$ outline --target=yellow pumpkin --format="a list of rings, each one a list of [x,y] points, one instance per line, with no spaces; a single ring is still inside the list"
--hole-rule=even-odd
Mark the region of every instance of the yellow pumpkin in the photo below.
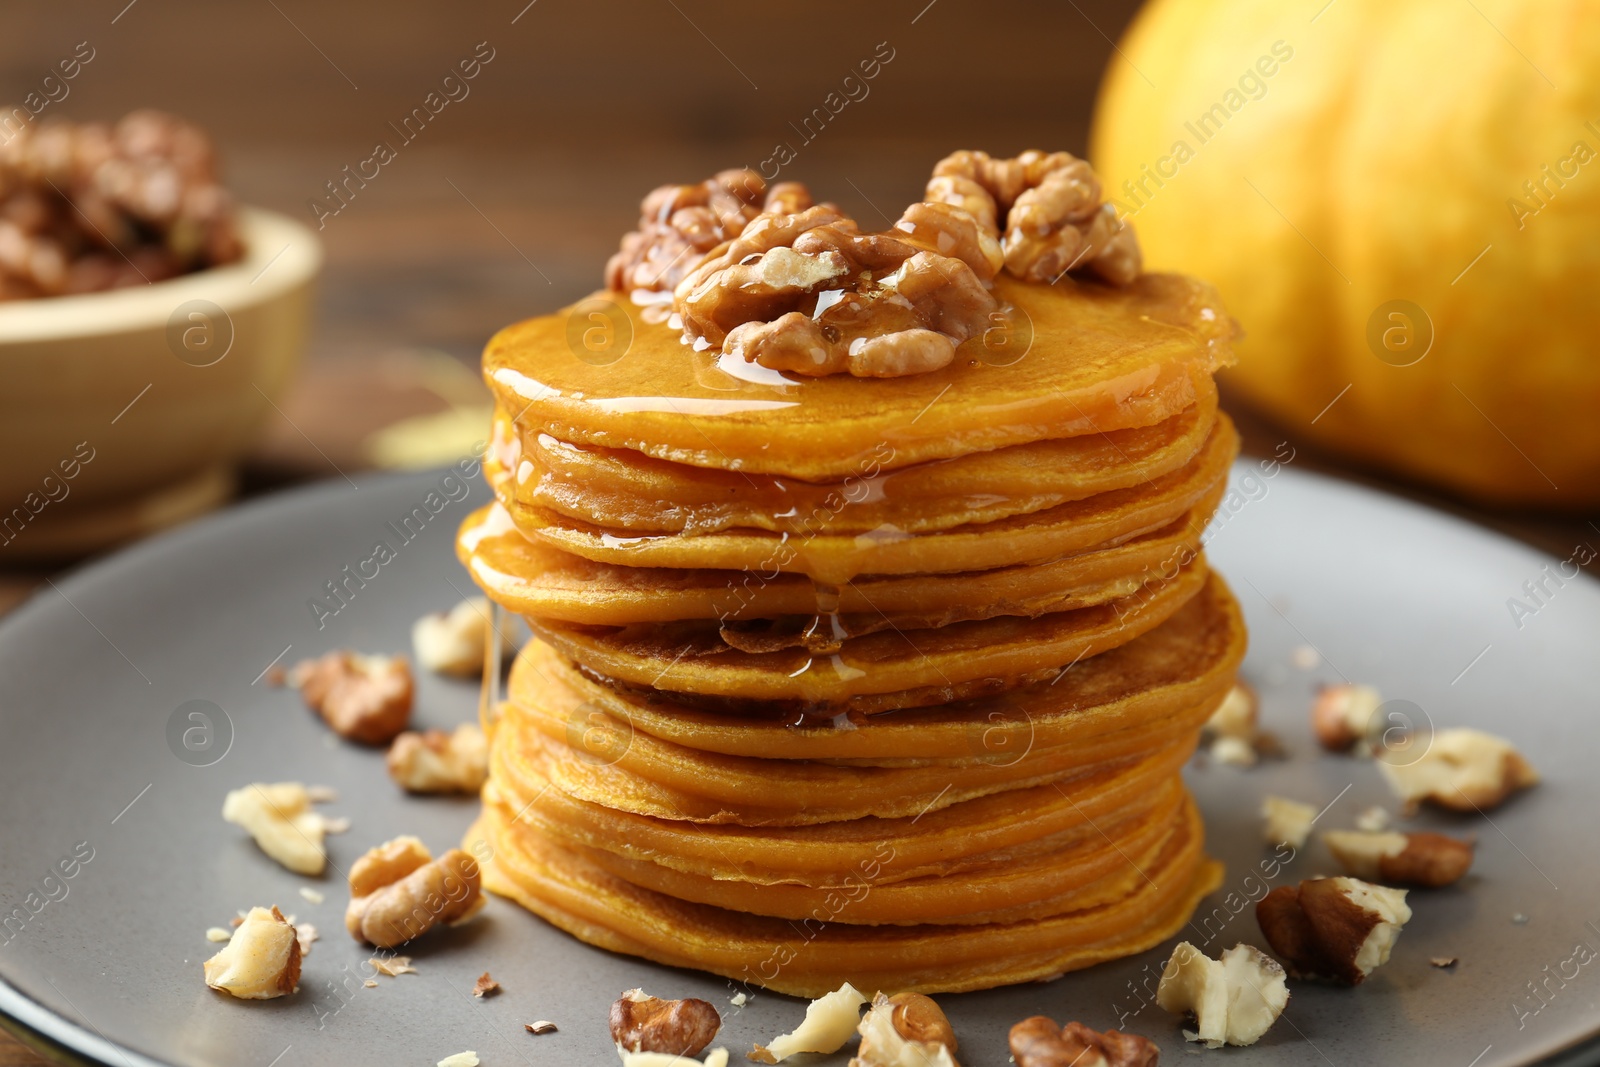
[[[1139,234],[1149,267],[1189,272],[1214,282],[1246,333],[1227,385],[1294,434],[1362,461],[1490,503],[1582,508],[1600,506],[1600,0],[1307,0],[1151,0],[1110,62],[1098,106],[1090,153],[1108,191]]]

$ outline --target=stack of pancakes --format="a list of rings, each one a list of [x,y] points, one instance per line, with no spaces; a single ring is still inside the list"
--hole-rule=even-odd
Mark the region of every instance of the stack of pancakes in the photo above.
[[[492,757],[483,818],[468,840],[485,859],[485,884],[589,943],[786,992],[813,996],[840,986],[931,992],[982,988],[1051,976],[1145,949],[1175,933],[1220,877],[1180,774],[1206,719],[1230,689],[1246,640],[1237,605],[1200,550],[1201,533],[1221,497],[1238,438],[1217,404],[1211,374],[1229,360],[1229,322],[1208,286],[1180,277],[1148,273],[1127,287],[996,279],[1001,324],[936,372],[868,382],[843,376],[794,381],[685,346],[658,313],[610,293],[500,332],[484,354],[499,409],[485,467],[499,501],[469,518],[457,542],[463,560],[491,599],[526,619],[536,635],[513,664],[506,700],[491,711]],[[600,354],[577,341],[594,323],[614,345]]]

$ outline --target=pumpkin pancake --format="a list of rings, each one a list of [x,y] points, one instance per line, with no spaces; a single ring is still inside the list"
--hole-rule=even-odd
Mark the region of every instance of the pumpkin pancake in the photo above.
[[[861,574],[922,574],[982,570],[1053,559],[1125,541],[1167,526],[1225,483],[1239,440],[1228,418],[1221,414],[1203,450],[1185,467],[1136,488],[1117,490],[1030,514],[919,535],[884,529],[860,537],[823,532],[804,539],[761,531],[732,530],[698,536],[636,534],[607,530],[569,520],[543,508],[517,503],[497,486],[500,501],[522,532],[587,559],[627,566],[807,573],[820,582],[839,586]],[[485,459],[485,470],[492,483],[503,476],[491,457]]]
[[[465,847],[488,858],[483,865],[484,884],[591,944],[666,964],[695,968],[797,996],[818,997],[847,981],[860,987],[930,993],[960,991],[1049,978],[1160,944],[1184,926],[1199,899],[1221,883],[1221,867],[1203,856],[1198,816],[1192,812],[1128,897],[1115,903],[1042,919],[975,925],[860,926],[837,922],[849,905],[836,908],[803,924],[685,901],[626,882],[583,857],[519,826],[490,790],[483,818],[466,834]]]
[[[500,504],[491,504],[467,517],[457,540],[458,554],[476,582],[495,601],[516,614],[590,625],[617,625],[697,619],[741,620],[803,615],[816,609],[816,587],[802,574],[639,567],[592,561],[523,535]],[[1033,615],[1102,603],[1129,594],[1153,578],[1169,575],[1176,562],[1198,553],[1201,535],[1225,489],[1220,482],[1186,513],[1164,527],[1119,543],[1040,563],[942,575],[932,580],[920,575],[861,575],[838,589],[840,615],[873,615],[905,630],[1003,614]]]
[[[684,747],[728,755],[788,759],[874,760],[952,758],[978,754],[1007,761],[1032,748],[1081,743],[1110,732],[1140,727],[1223,697],[1245,652],[1246,636],[1239,608],[1222,581],[1213,577],[1201,592],[1178,609],[1165,623],[1117,648],[1079,661],[1051,681],[965,702],[853,717],[841,727],[836,718],[797,718],[790,712],[750,702],[719,714],[656,691],[622,691],[590,680],[544,642],[530,642],[516,659],[509,681],[509,702],[536,713],[570,716],[578,707],[611,720],[629,735],[643,734]]]
[[[1110,491],[1144,485],[1189,463],[1203,446],[1215,421],[1216,401],[1214,389],[1185,411],[1157,425],[1024,444],[889,470],[888,449],[844,482],[813,484],[778,475],[698,467],[657,460],[638,452],[576,445],[540,432],[519,440],[519,447],[495,460],[514,475],[503,487],[517,501],[593,526],[639,533],[705,534],[739,527],[805,536],[823,529],[835,534],[864,534],[887,527],[918,534],[1035,512]]]
[[[619,294],[598,293],[560,312],[509,326],[491,338],[483,357],[484,375],[501,408],[513,414],[522,433],[541,432],[577,444],[632,450],[675,463],[830,483],[856,475],[886,443],[893,453],[886,470],[1019,444],[1158,424],[1177,415],[1208,393],[1212,373],[1231,362],[1232,325],[1211,286],[1176,275],[1146,274],[1124,288],[1084,283],[1065,276],[1055,285],[1030,284],[1002,275],[994,280],[994,295],[1010,308],[1027,337],[1026,354],[998,366],[981,336],[969,340],[943,370],[864,383],[845,375],[800,380],[773,372],[746,378],[720,372],[717,352],[697,352],[682,342],[679,332]],[[620,357],[598,366],[576,340],[597,313],[628,340]]]
[[[728,645],[711,624],[691,622],[604,630],[529,618],[528,622],[539,637],[595,675],[623,684],[714,698],[795,703],[844,710],[877,711],[957,700],[1056,675],[1063,666],[1124,644],[1165,621],[1204,586],[1208,574],[1203,555],[1181,567],[1172,580],[1147,585],[1137,593],[1106,604],[1031,618],[1003,616],[914,631],[882,631],[843,640],[832,654],[807,651],[746,652]]]

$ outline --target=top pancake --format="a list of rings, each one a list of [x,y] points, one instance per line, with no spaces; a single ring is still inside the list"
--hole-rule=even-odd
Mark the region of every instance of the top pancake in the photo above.
[[[555,314],[514,324],[493,337],[484,352],[484,372],[500,406],[515,417],[522,432],[542,432],[574,444],[636,450],[659,459],[696,466],[782,475],[818,482],[843,480],[872,465],[888,469],[1013,445],[1162,423],[1206,395],[1210,374],[1231,362],[1231,324],[1211,286],[1177,275],[1147,274],[1122,289],[1066,278],[1054,285],[1027,283],[1002,275],[994,281],[994,294],[1011,309],[1006,322],[964,344],[948,368],[889,380],[838,376],[792,381],[764,368],[720,369],[717,351],[696,352],[680,341],[679,332],[617,294],[600,293]],[[585,341],[594,329],[612,345],[597,353]]]

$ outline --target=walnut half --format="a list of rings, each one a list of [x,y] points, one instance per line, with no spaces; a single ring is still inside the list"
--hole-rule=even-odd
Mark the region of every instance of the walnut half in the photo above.
[[[419,839],[404,835],[368,851],[352,865],[348,878],[352,898],[346,910],[346,927],[355,939],[386,949],[414,939],[439,924],[456,924],[467,921],[483,907],[478,863],[464,851],[454,848],[435,859]]]
[[[414,691],[410,668],[404,657],[367,656],[348,651],[334,651],[314,660],[303,661],[290,670],[289,682],[299,689],[305,704],[320,715],[335,732],[350,740],[372,745],[386,744],[405,729],[411,715]]]

